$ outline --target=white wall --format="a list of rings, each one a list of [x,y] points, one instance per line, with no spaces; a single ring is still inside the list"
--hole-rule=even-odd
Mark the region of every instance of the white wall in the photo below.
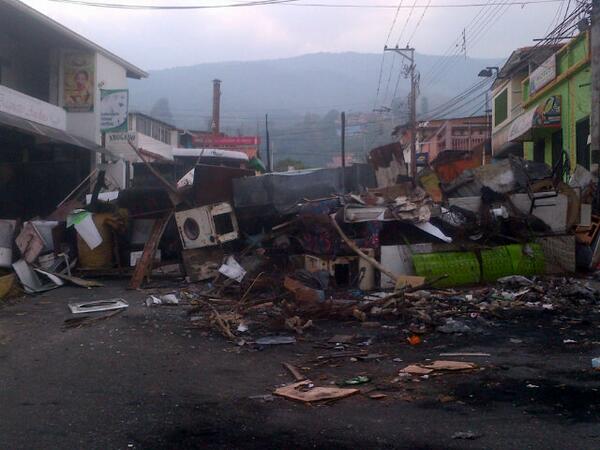
[[[94,108],[93,112],[67,112],[67,130],[71,133],[86,138],[101,145],[101,134],[99,126],[100,122],[100,89],[125,89],[128,87],[127,83],[126,70],[122,67],[97,52],[95,58],[95,79]],[[63,106],[64,89],[64,83],[63,58],[61,53],[60,61],[59,86],[59,93],[58,98],[61,106]]]

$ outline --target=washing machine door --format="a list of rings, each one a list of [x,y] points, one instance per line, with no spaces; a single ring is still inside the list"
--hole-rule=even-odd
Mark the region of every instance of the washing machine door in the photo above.
[[[203,207],[187,211],[183,213],[178,213],[177,222],[183,245],[185,249],[192,249],[215,245],[217,244],[215,237],[214,228],[210,211],[208,207]]]

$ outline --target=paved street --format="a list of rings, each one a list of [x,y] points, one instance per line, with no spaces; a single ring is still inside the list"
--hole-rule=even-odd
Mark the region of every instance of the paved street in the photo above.
[[[535,315],[495,323],[493,331],[463,335],[430,335],[419,346],[411,347],[391,328],[365,329],[356,322],[340,323],[320,322],[296,344],[255,350],[226,342],[219,334],[192,326],[183,306],[148,308],[142,305],[145,294],[124,290],[119,283],[111,282],[108,287],[88,291],[67,287],[42,295],[11,301],[0,308],[0,449],[67,448],[71,449],[278,448],[537,449],[597,449],[600,441],[598,375],[590,369],[590,359],[600,353],[596,339],[599,322],[596,316],[582,322],[573,318],[570,329],[557,328],[555,314]],[[314,381],[322,385],[365,373],[373,380],[362,388],[365,393],[374,388],[388,397],[377,401],[362,394],[325,405],[308,406],[279,398],[263,400],[250,397],[270,394],[276,386],[294,381],[280,363],[292,362]],[[483,367],[480,371],[445,375],[415,381],[397,378],[398,370],[408,364],[438,358],[441,352],[488,352],[492,356],[465,358]],[[337,333],[353,333],[372,338],[371,351],[388,355],[378,360],[353,362],[348,358],[318,367],[305,362],[324,352],[317,345]],[[132,306],[122,314],[88,327],[62,330],[63,321],[71,316],[66,305],[74,300],[107,298],[122,295]],[[473,432],[475,439],[451,439],[456,432]],[[578,342],[564,345],[567,336]]]

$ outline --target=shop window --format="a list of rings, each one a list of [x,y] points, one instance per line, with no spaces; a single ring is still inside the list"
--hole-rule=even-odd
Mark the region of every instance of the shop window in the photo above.
[[[588,144],[588,139],[590,132],[590,127],[589,116],[581,120],[576,123],[576,159],[578,164],[584,167],[589,170],[590,168],[590,147]]]
[[[505,89],[504,91],[494,98],[494,125],[497,126],[506,120],[508,116],[508,89]]]

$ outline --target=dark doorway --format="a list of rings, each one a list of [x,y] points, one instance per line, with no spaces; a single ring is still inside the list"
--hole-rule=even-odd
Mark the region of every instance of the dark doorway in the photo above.
[[[541,138],[543,139],[539,139],[534,143],[533,156],[533,160],[536,162],[544,163],[545,161],[545,139]]]
[[[590,131],[589,117],[584,118],[576,123],[576,159],[578,164],[584,167],[589,170],[590,168],[590,149],[588,143],[588,138]]]
[[[555,167],[558,163],[562,161],[563,143],[562,132],[562,128],[552,134],[551,138],[552,144],[552,166]]]

